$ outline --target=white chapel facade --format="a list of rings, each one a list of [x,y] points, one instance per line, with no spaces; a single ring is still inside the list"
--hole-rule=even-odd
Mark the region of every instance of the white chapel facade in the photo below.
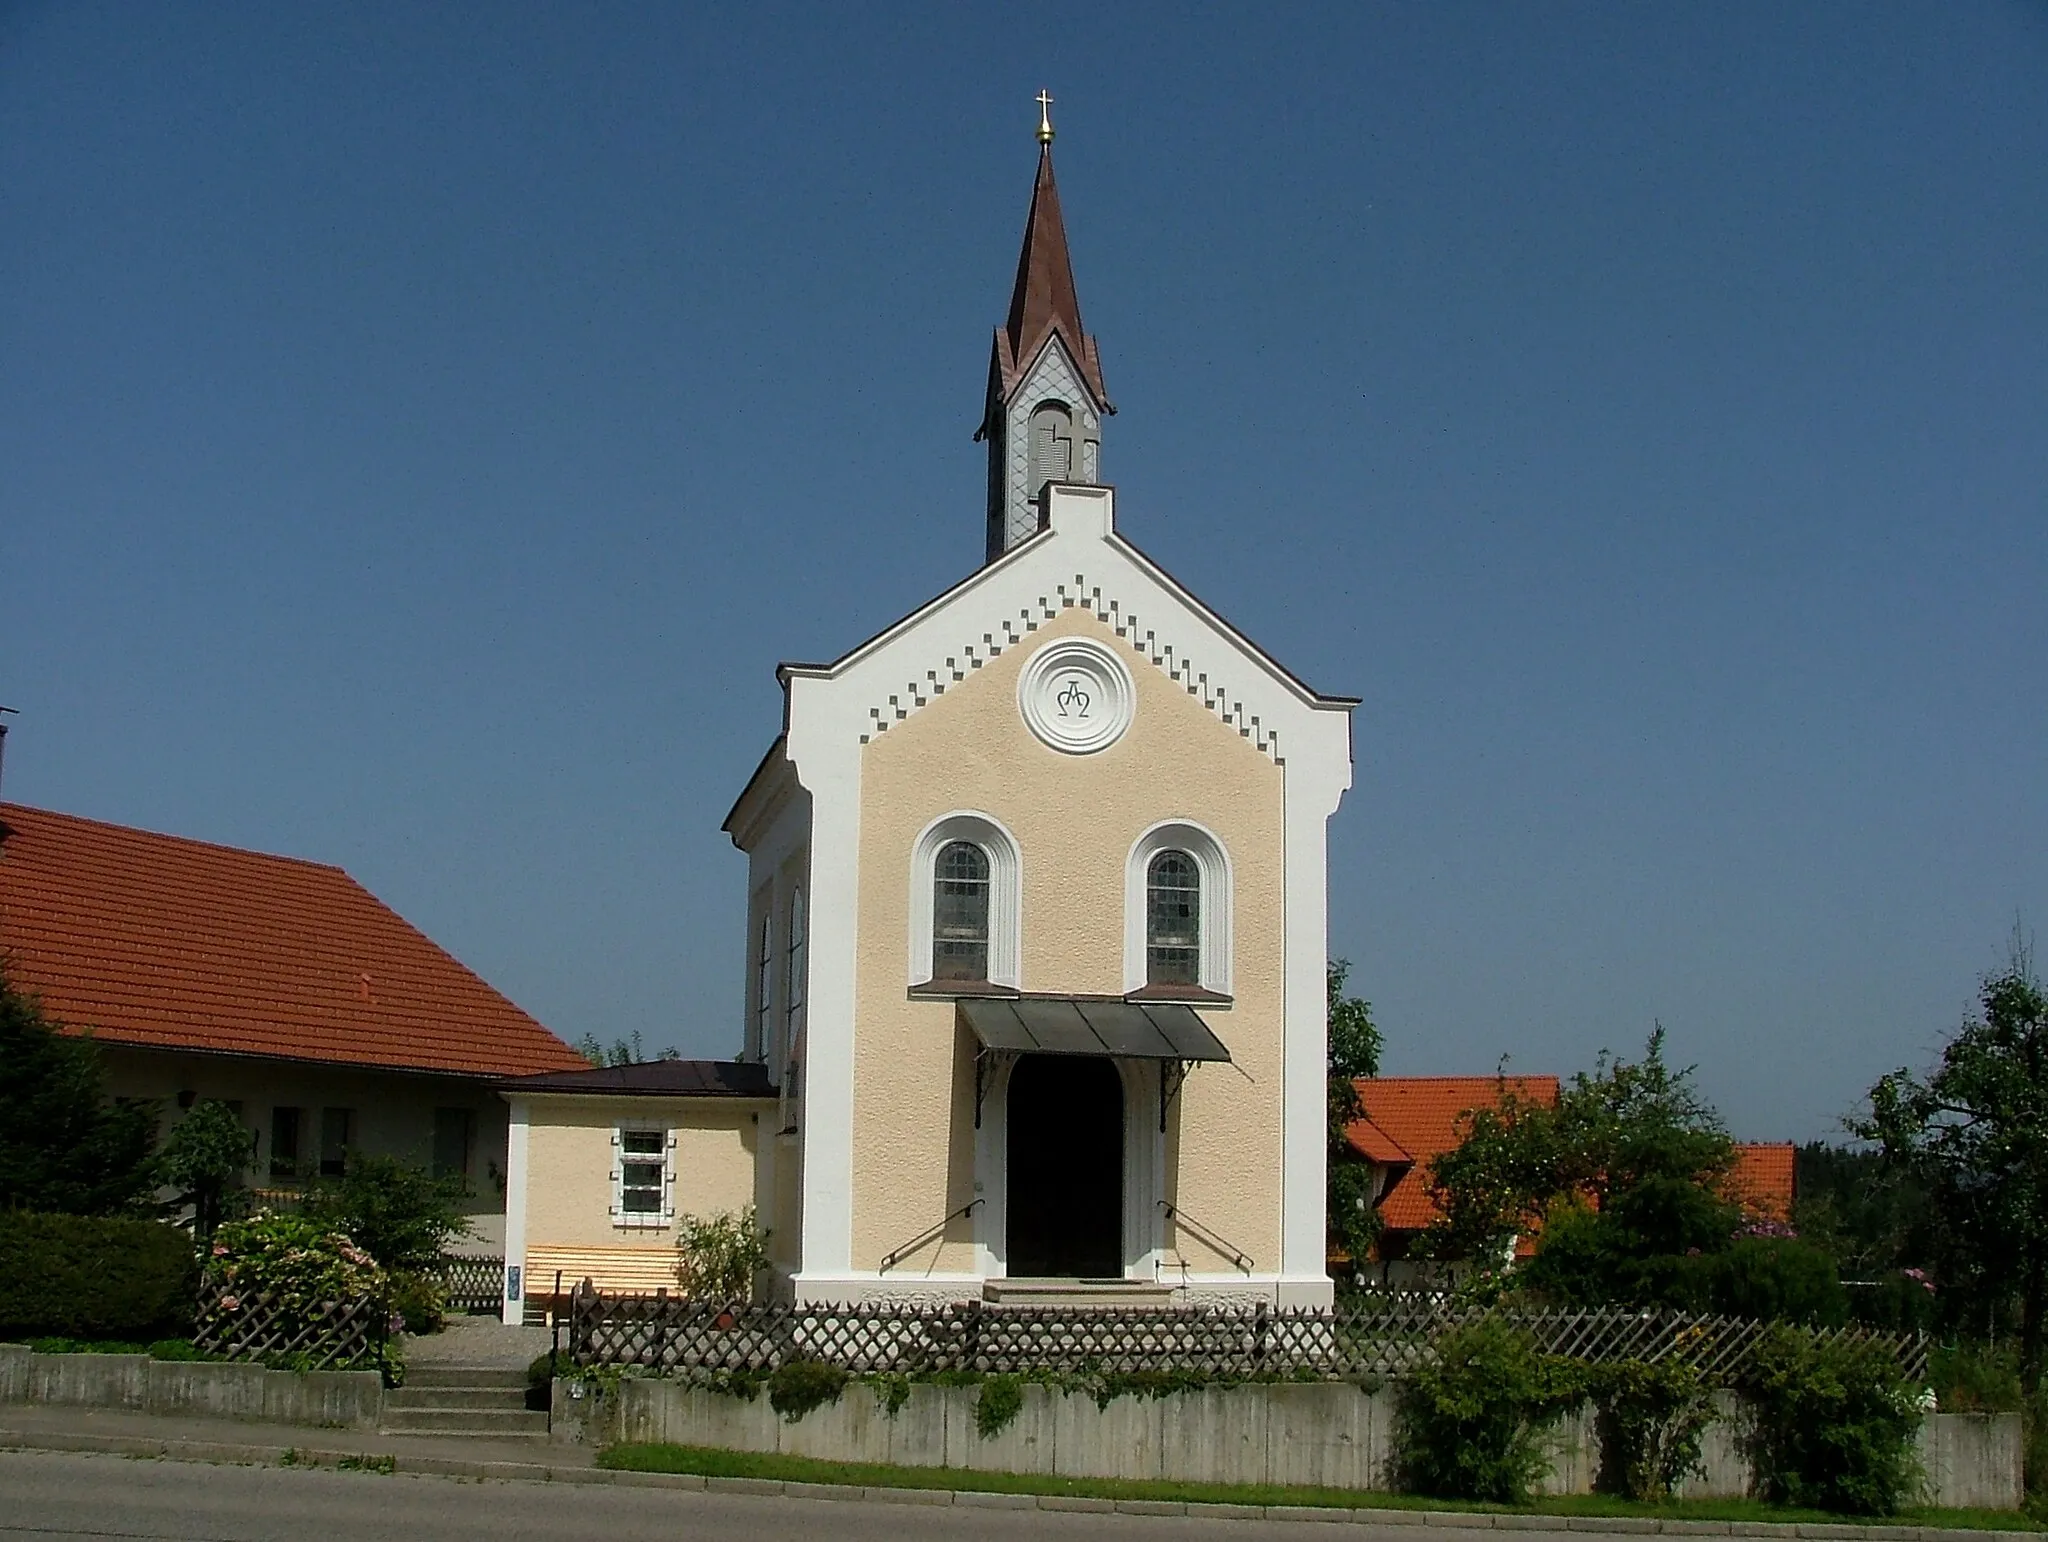
[[[672,1284],[675,1217],[753,1205],[768,1234],[776,1293],[802,1301],[1052,1299],[1081,1290],[1132,1300],[1268,1299],[1284,1305],[1325,1305],[1326,825],[1350,783],[1350,699],[1317,694],[1276,663],[1119,534],[1101,449],[1110,404],[1094,339],[1082,329],[1046,125],[1012,301],[994,339],[982,431],[989,450],[986,563],[951,589],[832,663],[781,665],[785,725],[724,822],[748,862],[746,1026],[740,1059],[552,1075],[513,1084],[507,1316],[560,1275],[618,1289]]]

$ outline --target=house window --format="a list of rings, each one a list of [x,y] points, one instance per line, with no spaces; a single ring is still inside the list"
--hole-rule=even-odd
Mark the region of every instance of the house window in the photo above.
[[[989,977],[990,931],[990,862],[985,850],[968,841],[952,841],[941,849],[935,866],[933,902],[933,949],[931,978],[935,981],[986,981]]]
[[[271,1178],[289,1180],[299,1176],[300,1150],[305,1111],[298,1107],[273,1107],[271,1119],[271,1154],[269,1171]]]
[[[354,1141],[354,1109],[329,1107],[322,1109],[319,1171],[322,1177],[337,1177],[344,1174],[348,1152]]]
[[[433,1174],[438,1179],[460,1178],[467,1179],[469,1175],[474,1131],[474,1112],[465,1108],[437,1108],[434,1112],[433,1155]]]
[[[1201,892],[1199,868],[1188,852],[1168,849],[1155,855],[1148,866],[1146,901],[1147,984],[1199,985],[1201,980]]]
[[[773,1019],[773,917],[769,891],[764,891],[761,897],[755,949],[755,1046],[764,1061],[772,1061],[774,1052],[770,1037],[770,1031]]]
[[[672,1219],[669,1196],[672,1179],[672,1135],[666,1128],[621,1126],[614,1131],[615,1152],[613,1216],[618,1226],[662,1227]]]

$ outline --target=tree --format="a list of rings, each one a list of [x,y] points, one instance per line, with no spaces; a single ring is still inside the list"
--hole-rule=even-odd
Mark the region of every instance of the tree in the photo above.
[[[1868,1115],[1851,1123],[1855,1133],[1880,1144],[1885,1160],[1919,1182],[1926,1192],[1938,1270],[1944,1288],[1968,1290],[1990,1299],[2016,1294],[2020,1303],[2022,1384],[2030,1396],[2041,1383],[2045,1311],[2048,1307],[2048,999],[2018,938],[2008,966],[1982,983],[1978,1015],[1965,1021],[1924,1080],[1902,1067],[1882,1078],[1871,1090]]]
[[[301,1213],[329,1230],[345,1234],[388,1271],[420,1273],[433,1270],[449,1243],[469,1233],[469,1222],[462,1206],[466,1188],[459,1177],[439,1178],[398,1158],[350,1151],[342,1176],[319,1181],[306,1195]]]
[[[64,1035],[32,998],[12,988],[0,973],[0,1207],[89,1215],[111,1215],[140,1209],[152,1189],[156,1115],[151,1104],[107,1097],[98,1051],[89,1037]]]
[[[1578,1073],[1562,1089],[1554,1106],[1523,1095],[1502,1079],[1495,1106],[1473,1111],[1462,1143],[1433,1162],[1428,1180],[1443,1214],[1425,1241],[1439,1257],[1506,1261],[1514,1237],[1541,1229],[1539,1252],[1518,1277],[1527,1287],[1571,1303],[1708,1304],[1717,1276],[1700,1260],[1728,1249],[1742,1221],[1741,1211],[1723,1192],[1736,1152],[1718,1116],[1692,1085],[1692,1068],[1673,1069],[1665,1059],[1662,1026],[1650,1035],[1642,1059],[1631,1063],[1603,1052],[1592,1071]],[[1812,1262],[1801,1255],[1784,1266],[1804,1273]],[[1740,1277],[1755,1295],[1751,1274],[1775,1254]]]
[[[252,1157],[251,1133],[225,1102],[206,1099],[198,1101],[172,1130],[157,1160],[156,1181],[178,1191],[173,1205],[192,1207],[194,1234],[201,1241],[209,1239],[222,1221],[240,1213],[247,1194],[241,1181]]]
[[[643,1063],[646,1059],[641,1033],[635,1029],[629,1038],[616,1039],[609,1047],[602,1044],[594,1034],[586,1032],[574,1045],[574,1050],[595,1067],[619,1067]],[[660,1051],[655,1058],[666,1061],[681,1059],[680,1052],[672,1046]]]
[[[1330,1236],[1356,1265],[1363,1261],[1380,1231],[1373,1202],[1371,1165],[1360,1161],[1348,1142],[1347,1128],[1364,1113],[1355,1080],[1378,1075],[1382,1036],[1372,1020],[1370,1002],[1344,994],[1351,965],[1346,960],[1333,960],[1326,966],[1328,1045],[1326,1214]]]

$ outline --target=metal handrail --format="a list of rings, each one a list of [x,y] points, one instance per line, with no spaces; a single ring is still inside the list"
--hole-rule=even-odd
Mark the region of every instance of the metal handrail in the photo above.
[[[1168,1219],[1182,1222],[1206,1244],[1231,1257],[1232,1265],[1245,1273],[1251,1273],[1255,1264],[1254,1259],[1209,1227],[1168,1201],[1160,1199],[1159,1204]]]
[[[985,1202],[985,1197],[977,1197],[964,1206],[948,1214],[936,1223],[928,1227],[900,1247],[884,1255],[876,1272],[886,1273],[903,1259],[940,1235],[953,1220],[966,1217],[978,1206]]]

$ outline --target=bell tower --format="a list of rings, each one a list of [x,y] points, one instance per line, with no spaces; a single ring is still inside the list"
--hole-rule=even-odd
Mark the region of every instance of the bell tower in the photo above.
[[[1051,96],[1042,91],[1037,174],[1007,318],[995,331],[983,422],[976,435],[989,449],[987,561],[993,561],[1040,529],[1042,492],[1048,482],[1101,483],[1101,423],[1115,411],[1104,389],[1095,340],[1083,330],[1052,164]]]

